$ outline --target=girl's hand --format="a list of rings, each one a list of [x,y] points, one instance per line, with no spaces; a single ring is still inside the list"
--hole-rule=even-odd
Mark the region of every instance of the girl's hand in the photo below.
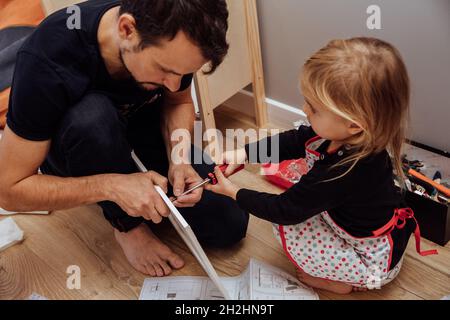
[[[222,163],[224,164],[228,164],[228,166],[224,174],[225,177],[229,177],[239,166],[246,163],[247,157],[244,147],[240,149],[224,152],[222,158]]]
[[[215,174],[217,181],[217,185],[207,184],[204,189],[211,191],[215,193],[224,195],[236,200],[236,197],[237,193],[240,189],[240,188],[233,184],[230,180],[226,178],[219,168],[217,165],[214,170],[214,174]]]

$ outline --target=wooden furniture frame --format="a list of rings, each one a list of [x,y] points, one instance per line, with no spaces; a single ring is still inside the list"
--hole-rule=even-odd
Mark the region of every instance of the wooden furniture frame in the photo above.
[[[264,127],[267,123],[267,107],[265,101],[265,95],[264,80],[261,51],[257,13],[256,0],[228,0],[229,18],[229,22],[228,41],[230,45],[229,53],[223,63],[213,75],[205,75],[202,70],[196,73],[194,80],[197,98],[202,119],[204,124],[205,130],[215,128],[214,109],[250,84],[254,85],[253,86],[256,127]]]

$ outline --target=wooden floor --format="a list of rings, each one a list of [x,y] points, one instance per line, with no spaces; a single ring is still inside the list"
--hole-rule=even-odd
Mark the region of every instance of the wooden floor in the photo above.
[[[0,254],[0,299],[24,299],[34,292],[51,299],[137,299],[139,295],[145,276],[134,270],[127,262],[120,248],[113,238],[112,228],[104,219],[98,206],[93,205],[62,211],[54,212],[48,216],[14,216],[15,221],[25,232],[25,241],[8,249]],[[450,293],[450,244],[444,248],[423,240],[423,249],[437,248],[440,252],[438,256],[422,257],[416,254],[413,239],[411,239],[400,275],[383,289],[341,296],[325,292],[317,291],[321,299],[439,299]],[[247,237],[239,244],[226,250],[206,250],[219,275],[228,276],[235,276],[245,269],[251,257],[264,261],[294,274],[294,269],[275,240],[269,223],[252,217],[250,223]],[[204,275],[203,271],[176,233],[169,227],[163,227],[159,232],[160,237],[185,259],[187,266],[173,275]],[[258,166],[248,166],[245,170],[235,175],[232,179],[241,186],[268,192],[282,192],[268,183],[258,174]],[[69,290],[66,286],[67,276],[66,269],[72,265],[80,266],[82,278],[80,290]]]

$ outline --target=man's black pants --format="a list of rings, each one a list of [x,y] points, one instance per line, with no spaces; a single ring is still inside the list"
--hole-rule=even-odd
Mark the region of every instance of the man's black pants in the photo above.
[[[162,103],[144,106],[128,119],[124,118],[118,111],[113,102],[105,95],[98,93],[90,93],[68,111],[62,120],[52,140],[50,151],[45,161],[41,167],[41,171],[45,174],[63,177],[78,177],[109,173],[116,173],[127,174],[139,172],[131,157],[132,148],[148,169],[155,171],[162,175],[167,176],[169,164],[160,125]],[[194,232],[201,243],[209,246],[222,247],[231,245],[239,241],[245,236],[249,218],[248,213],[240,209],[234,201],[228,198],[205,190],[200,202],[193,208],[179,208],[180,212],[191,226]],[[119,231],[127,232],[140,224],[145,220],[129,216],[115,203],[108,201],[99,203],[107,220]],[[208,173],[213,171],[214,165],[209,165],[204,164],[193,164],[194,168],[203,179]],[[197,149],[193,148],[194,152],[203,152]]]

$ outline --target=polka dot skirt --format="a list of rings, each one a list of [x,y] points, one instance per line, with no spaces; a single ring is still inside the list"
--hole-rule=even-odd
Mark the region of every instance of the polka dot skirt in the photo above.
[[[275,236],[280,242],[289,258],[297,267],[312,276],[351,284],[358,287],[363,287],[371,289],[379,288],[392,280],[399,273],[401,262],[394,269],[389,270],[391,261],[392,247],[389,235],[385,235],[377,237],[359,238],[353,237],[335,223],[327,212],[323,212],[300,224],[289,226],[281,226],[274,224]],[[318,158],[317,153],[307,152],[308,167],[311,168],[313,164]]]

